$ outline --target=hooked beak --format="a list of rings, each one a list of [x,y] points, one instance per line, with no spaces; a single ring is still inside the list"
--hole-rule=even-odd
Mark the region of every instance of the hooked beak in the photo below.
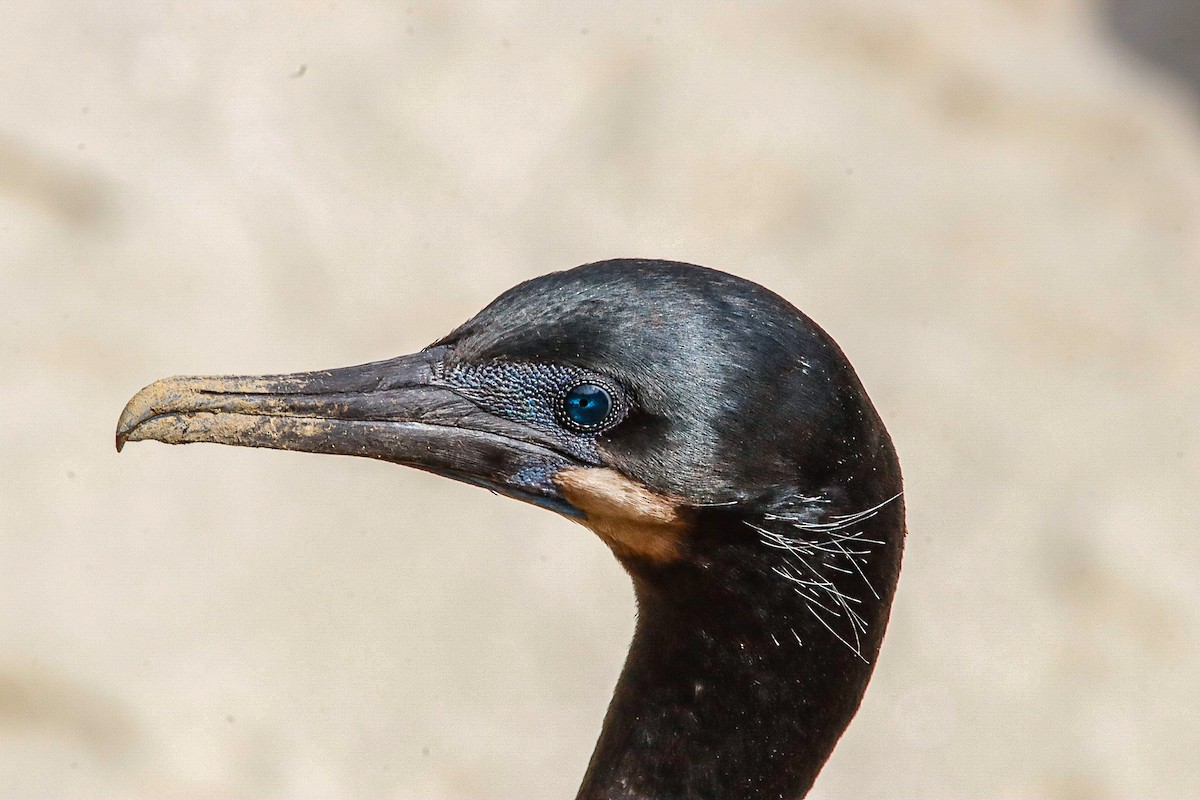
[[[117,451],[130,441],[155,440],[170,444],[209,442],[231,445],[368,457],[405,465],[479,486],[580,519],[584,514],[564,498],[552,479],[559,472],[582,464],[554,449],[550,438],[533,427],[486,412],[438,380],[448,347],[434,347],[409,356],[333,370],[281,375],[166,378],[144,388],[128,402],[119,419],[116,434]]]

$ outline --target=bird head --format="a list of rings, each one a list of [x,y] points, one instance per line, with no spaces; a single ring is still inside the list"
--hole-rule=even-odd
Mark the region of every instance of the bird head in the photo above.
[[[804,497],[848,502],[856,481],[894,460],[885,432],[848,363],[832,339],[790,304],[757,284],[715,270],[664,261],[612,260],[539,277],[516,286],[447,336],[418,353],[353,367],[287,375],[168,378],[149,385],[128,402],[118,425],[117,443],[150,439],[171,443],[205,442],[369,457],[424,469],[550,509],[589,525],[629,567],[685,559],[695,548],[689,537],[703,514],[780,510]]]
[[[513,288],[447,336],[418,353],[360,366],[292,375],[170,378],[149,385],[128,402],[117,428],[117,445],[148,438],[170,443],[206,442],[370,457],[423,469],[544,507],[587,525],[604,540],[632,575],[640,609],[634,639],[579,798],[720,797],[741,800],[803,796],[859,705],[880,646],[899,570],[904,534],[900,470],[887,433],[843,353],[821,329],[782,298],[751,282],[702,267],[663,261],[615,260],[542,276]]]

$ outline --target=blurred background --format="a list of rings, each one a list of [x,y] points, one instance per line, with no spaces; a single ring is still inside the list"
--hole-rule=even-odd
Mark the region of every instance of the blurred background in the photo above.
[[[910,540],[891,629],[864,705],[815,788],[813,798],[1200,798],[1200,5],[1189,0],[815,0],[806,3],[164,2],[7,3],[0,18],[0,398],[0,798],[414,798],[428,800],[574,797],[633,628],[629,581],[595,537],[553,515],[424,474],[374,462],[202,446],[135,445],[118,458],[111,437],[122,404],[141,386],[166,374],[288,371],[360,363],[415,350],[442,335],[520,279],[614,255],[677,258],[731,271],[776,289],[825,326],[849,354],[894,435],[906,471]]]

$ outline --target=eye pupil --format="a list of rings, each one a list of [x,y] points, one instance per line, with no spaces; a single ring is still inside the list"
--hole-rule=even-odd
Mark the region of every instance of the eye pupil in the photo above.
[[[606,421],[612,409],[612,398],[606,389],[598,385],[585,383],[571,388],[564,397],[564,412],[567,419],[576,426],[587,429],[598,427]]]

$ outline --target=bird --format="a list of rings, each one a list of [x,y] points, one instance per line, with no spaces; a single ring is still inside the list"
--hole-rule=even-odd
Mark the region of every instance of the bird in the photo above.
[[[784,298],[750,280],[693,264],[651,259],[611,259],[535,277],[510,289],[452,332],[417,353],[351,367],[281,375],[166,378],[143,388],[123,408],[115,444],[149,439],[171,444],[199,442],[367,457],[421,469],[544,508],[586,526],[604,542],[632,579],[637,611],[634,635],[576,800],[793,800],[806,795],[859,706],[877,660],[900,572],[906,529],[901,471],[892,439],[846,356],[828,334]]]

